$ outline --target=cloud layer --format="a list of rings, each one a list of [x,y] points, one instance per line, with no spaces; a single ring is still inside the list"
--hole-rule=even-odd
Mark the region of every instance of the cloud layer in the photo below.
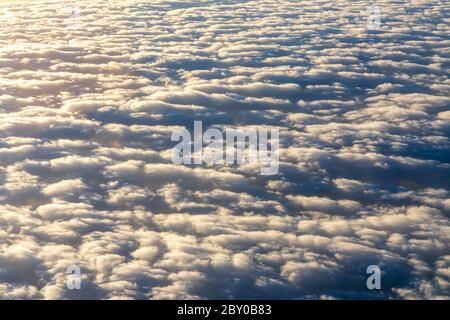
[[[175,299],[260,299],[265,298],[306,299],[450,298],[450,197],[449,24],[447,0],[377,1],[381,11],[381,30],[366,29],[368,1],[277,1],[273,0],[111,1],[46,2],[38,1],[2,4],[0,42],[0,299]],[[181,127],[191,128],[195,119],[217,129],[255,127],[280,129],[280,174],[264,178],[255,163],[237,168],[174,165],[171,161],[171,131]],[[383,270],[381,291],[369,291],[366,286],[366,267],[375,264]],[[66,289],[67,268],[74,263],[82,268],[82,290]],[[74,4],[80,7],[80,20],[70,17]]]

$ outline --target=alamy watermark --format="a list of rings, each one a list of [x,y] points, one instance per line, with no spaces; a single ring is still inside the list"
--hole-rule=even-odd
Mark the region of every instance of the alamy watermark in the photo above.
[[[81,10],[78,4],[74,3],[72,4],[71,4],[66,7],[66,11],[67,17],[65,18],[65,22],[66,28],[72,30],[76,30],[81,28]]]
[[[7,3],[3,3],[5,4],[0,3],[0,27],[6,27],[8,24],[13,23],[13,20],[15,16],[15,14],[12,10],[12,7]]]
[[[367,23],[366,25],[368,30],[380,30],[381,28],[381,10],[379,6],[375,4],[370,5],[372,6],[367,7]]]
[[[216,128],[210,128],[204,132],[202,121],[195,121],[193,135],[186,129],[179,129],[172,132],[171,140],[180,142],[173,149],[172,156],[172,160],[174,164],[197,165],[224,165],[229,166],[249,164],[260,164],[260,175],[274,175],[278,173],[279,169],[279,129],[266,129],[246,128],[246,130],[226,128],[224,132]]]
[[[81,268],[77,265],[70,265],[67,269],[66,273],[68,274],[66,281],[66,285],[69,290],[81,290]]]
[[[381,288],[381,270],[379,266],[377,265],[370,265],[369,267],[368,265],[366,272],[367,274],[371,274],[367,279],[366,283],[367,287],[370,291],[375,289],[380,290]]]

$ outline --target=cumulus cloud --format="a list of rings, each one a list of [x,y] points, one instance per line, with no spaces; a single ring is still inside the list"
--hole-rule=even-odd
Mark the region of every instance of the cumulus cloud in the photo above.
[[[46,1],[2,2],[0,9],[0,258],[0,298],[5,299],[322,299],[418,299],[450,299],[450,146],[448,58],[448,0],[377,1],[381,11],[381,27],[377,30],[366,29],[368,1],[186,0],[79,2],[80,20],[70,18],[67,2]],[[255,163],[239,167],[174,165],[171,161],[172,130],[193,127],[194,120],[202,120],[204,128],[277,128],[280,132],[280,172],[274,176],[260,176]],[[366,267],[376,264],[382,269],[382,290],[372,292],[366,288]],[[82,290],[69,290],[66,285],[68,266],[81,267]]]

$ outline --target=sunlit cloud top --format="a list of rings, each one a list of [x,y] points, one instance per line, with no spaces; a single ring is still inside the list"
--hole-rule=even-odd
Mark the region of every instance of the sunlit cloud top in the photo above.
[[[449,35],[448,1],[277,1],[273,0],[169,1],[13,1],[0,7],[0,298],[28,298],[237,299],[448,298],[450,286],[449,214],[450,160]],[[194,121],[202,121],[206,128],[272,128],[280,130],[280,171],[276,176],[260,176],[257,163],[236,167],[175,165],[171,160],[171,133],[178,128],[192,128]],[[383,272],[381,291],[366,288],[366,267],[377,264]],[[81,267],[82,290],[69,290],[66,285],[68,266]],[[379,20],[372,18],[368,6],[378,4]]]

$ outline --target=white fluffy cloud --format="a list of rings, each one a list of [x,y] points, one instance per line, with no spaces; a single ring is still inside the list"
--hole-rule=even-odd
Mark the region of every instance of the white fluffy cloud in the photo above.
[[[377,1],[382,13],[380,30],[366,29],[367,8],[374,1],[277,1],[273,0],[93,1],[59,2],[49,0],[2,3],[0,9],[0,286],[1,299],[123,299],[214,298],[218,299],[291,298],[450,298],[450,209],[449,72],[448,2],[443,0]],[[205,127],[267,127],[280,129],[281,162],[279,175],[262,177],[254,166],[226,167],[179,166],[171,163],[171,131],[181,127],[192,127],[194,120],[202,120]],[[366,266],[377,264],[383,271],[382,290],[374,292],[366,289]],[[68,290],[65,284],[69,265],[81,266],[82,290]],[[80,20],[69,16],[75,3],[80,9]]]

